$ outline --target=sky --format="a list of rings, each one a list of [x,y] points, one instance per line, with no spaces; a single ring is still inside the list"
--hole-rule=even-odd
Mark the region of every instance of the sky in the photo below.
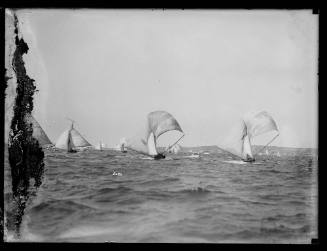
[[[186,134],[180,144],[185,146],[216,145],[221,141],[237,119],[247,112],[253,110],[265,110],[271,114],[278,126],[280,135],[271,145],[290,147],[317,147],[318,131],[318,77],[318,17],[309,10],[160,10],[72,10],[31,9],[18,11],[22,33],[30,48],[28,54],[24,57],[28,74],[35,79],[38,91],[35,95],[35,105],[34,116],[54,143],[60,135],[70,124],[66,117],[75,119],[75,128],[92,144],[97,144],[100,140],[110,146],[118,145],[120,138],[133,136],[143,127],[148,113],[157,110],[165,110],[175,117]],[[159,144],[165,145],[179,136],[178,132],[170,132],[159,137]],[[253,144],[264,144],[268,140],[264,136],[253,140]]]

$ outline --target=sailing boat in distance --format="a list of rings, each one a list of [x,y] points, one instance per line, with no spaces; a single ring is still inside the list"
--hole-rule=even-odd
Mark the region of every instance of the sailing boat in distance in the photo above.
[[[56,143],[55,147],[61,149],[67,150],[67,152],[76,152],[77,149],[82,149],[88,147],[92,146],[91,145],[74,127],[74,121],[71,120],[71,124],[70,128],[66,130],[61,134]]]
[[[161,159],[165,158],[164,153],[172,147],[177,144],[179,140],[185,136],[180,126],[176,119],[169,113],[165,111],[155,111],[147,114],[147,119],[145,137],[140,139],[134,140],[129,139],[126,143],[126,147],[137,152],[150,156],[155,159]],[[179,131],[183,134],[175,143],[170,146],[162,153],[158,153],[157,146],[157,139],[163,134],[169,131],[173,131],[174,130]]]
[[[254,154],[252,152],[251,140],[255,137],[262,134],[274,131],[277,133],[266,145],[256,152],[256,154],[261,152],[263,150],[274,140],[279,136],[279,131],[276,123],[272,117],[268,112],[264,111],[254,112],[248,113],[242,117],[240,121],[234,127],[229,136],[218,147],[240,158],[245,162],[255,162]]]
[[[107,145],[108,144],[106,144],[101,141],[99,141],[99,142],[95,147],[96,150],[105,151],[103,150],[108,150],[109,149]]]
[[[124,138],[123,137],[120,141],[119,148],[120,146],[120,150],[122,153],[126,153],[127,151],[127,149],[125,145],[126,145],[126,139]]]

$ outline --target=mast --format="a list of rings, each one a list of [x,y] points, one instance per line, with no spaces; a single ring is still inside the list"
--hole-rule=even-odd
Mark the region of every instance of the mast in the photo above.
[[[70,129],[68,133],[67,146],[67,150],[68,152],[72,152],[73,150],[73,145],[71,133],[71,131]]]

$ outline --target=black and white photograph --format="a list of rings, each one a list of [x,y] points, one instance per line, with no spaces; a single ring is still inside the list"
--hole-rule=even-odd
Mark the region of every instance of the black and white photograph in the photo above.
[[[311,9],[139,9],[79,8],[5,8],[5,48],[4,147],[3,234],[4,242],[81,243],[201,243],[310,244],[318,239],[318,90],[319,14]]]

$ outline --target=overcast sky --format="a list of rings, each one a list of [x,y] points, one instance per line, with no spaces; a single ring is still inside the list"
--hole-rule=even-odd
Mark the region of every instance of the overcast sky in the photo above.
[[[181,144],[188,146],[217,144],[224,137],[236,118],[251,110],[267,110],[275,119],[282,135],[271,145],[297,147],[317,147],[317,83],[318,17],[310,11],[262,10],[251,11],[245,10],[106,10],[39,10],[22,10],[18,12],[24,37],[31,49],[25,58],[28,74],[35,79],[39,90],[35,98],[35,116],[52,141],[56,141],[62,131],[69,127],[69,122],[65,117],[73,118],[76,122],[76,128],[94,145],[100,140],[110,146],[116,145],[121,137],[129,137],[141,128],[147,113],[156,110],[165,110],[171,113],[179,122],[186,135]],[[161,141],[162,145],[172,139],[163,135]],[[265,143],[259,137],[254,143]]]

